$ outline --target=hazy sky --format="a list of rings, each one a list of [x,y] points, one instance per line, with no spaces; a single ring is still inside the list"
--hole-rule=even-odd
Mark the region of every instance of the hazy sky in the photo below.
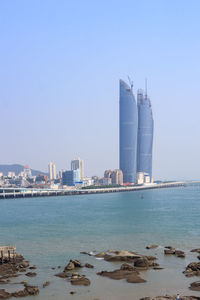
[[[48,161],[55,162],[58,170],[70,168],[70,160],[78,156],[85,160],[85,172],[88,176],[96,174],[102,176],[106,168],[118,168],[119,139],[118,134],[119,78],[127,80],[128,73],[134,81],[134,94],[140,88],[144,88],[144,78],[148,77],[148,90],[152,103],[155,126],[153,166],[153,173],[155,179],[200,178],[200,16],[200,0],[149,0],[131,1],[103,0],[99,1],[35,0],[0,0],[0,120],[1,132],[0,163],[14,163],[27,164],[36,169],[47,170]]]

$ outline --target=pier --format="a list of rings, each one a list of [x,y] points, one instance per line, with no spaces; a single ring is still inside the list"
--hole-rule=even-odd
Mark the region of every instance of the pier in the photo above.
[[[12,246],[0,246],[0,264],[13,260],[14,262],[16,255],[16,247]]]
[[[105,193],[124,192],[139,191],[151,189],[170,188],[187,186],[190,183],[182,182],[168,182],[170,183],[149,184],[145,185],[126,186],[126,187],[122,186],[118,187],[103,188],[85,189],[78,188],[70,189],[50,189],[22,188],[14,188],[0,187],[0,199],[4,199],[15,198],[13,199],[22,198],[38,197],[57,196],[62,196],[79,195],[94,194]]]

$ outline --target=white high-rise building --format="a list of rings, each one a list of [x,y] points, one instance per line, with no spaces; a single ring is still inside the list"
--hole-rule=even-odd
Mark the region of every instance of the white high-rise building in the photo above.
[[[52,180],[56,179],[56,164],[51,162],[49,164],[49,179]]]
[[[79,169],[80,171],[80,179],[83,180],[84,176],[84,164],[83,160],[82,160],[79,158],[72,160],[71,163],[71,170],[75,170]]]

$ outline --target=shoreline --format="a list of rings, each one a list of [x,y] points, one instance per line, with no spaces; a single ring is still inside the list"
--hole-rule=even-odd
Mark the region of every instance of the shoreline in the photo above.
[[[5,188],[7,187],[0,188],[0,199],[4,199],[27,198],[38,197],[61,196],[83,195],[94,194],[106,193],[127,192],[140,191],[152,189],[168,188],[177,187],[184,187],[188,185],[189,185],[189,183],[182,181],[178,182],[172,182],[155,184],[151,184],[139,186],[133,186],[104,188],[86,189],[72,189],[68,190],[64,189],[50,189],[16,188]]]

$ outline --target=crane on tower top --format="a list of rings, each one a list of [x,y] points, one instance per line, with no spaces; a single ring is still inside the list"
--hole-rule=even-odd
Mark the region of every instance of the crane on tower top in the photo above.
[[[133,88],[133,82],[129,76],[127,75],[129,81],[130,87],[131,85],[131,91]]]

